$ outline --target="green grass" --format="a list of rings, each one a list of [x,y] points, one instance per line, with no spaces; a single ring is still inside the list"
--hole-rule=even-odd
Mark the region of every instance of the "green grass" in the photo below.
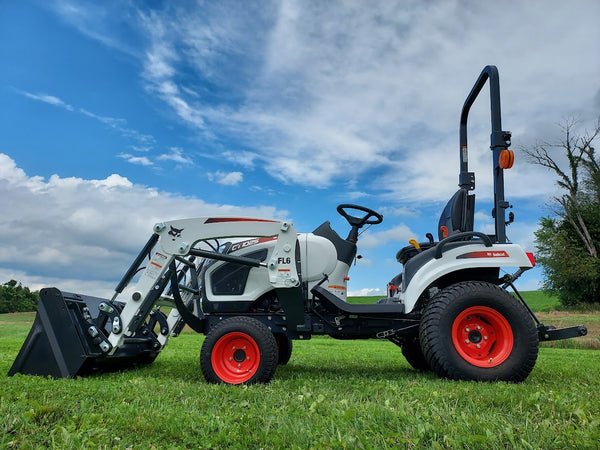
[[[562,306],[558,298],[550,295],[542,291],[527,291],[521,293],[524,299],[527,303],[536,313],[541,312],[549,312],[559,310],[563,307]]]
[[[0,448],[339,448],[597,448],[600,437],[600,379],[598,375],[599,352],[587,350],[542,348],[535,368],[527,380],[520,384],[460,382],[442,380],[430,373],[415,372],[403,359],[399,348],[386,341],[337,341],[326,337],[294,342],[294,352],[288,365],[279,367],[271,384],[246,387],[208,385],[201,375],[198,358],[203,337],[188,331],[171,342],[152,365],[136,370],[68,380],[26,376],[0,377]],[[0,315],[0,372],[7,372],[28,332],[33,316],[25,314]]]

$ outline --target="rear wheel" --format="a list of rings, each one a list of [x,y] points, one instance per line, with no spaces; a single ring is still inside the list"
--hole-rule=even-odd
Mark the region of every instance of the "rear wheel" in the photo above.
[[[232,317],[221,322],[208,332],[201,349],[200,359],[202,371],[207,381],[212,383],[243,384],[266,383],[270,381],[277,367],[278,355],[277,343],[273,334],[265,325],[255,319],[247,317]]]
[[[413,338],[407,340],[403,342],[401,347],[402,353],[405,358],[410,365],[415,369],[421,371],[426,371],[431,370],[430,366],[427,360],[424,355],[420,344],[418,338]]]
[[[506,291],[490,283],[478,282],[462,282],[443,289],[429,302],[424,311],[420,326],[420,337],[423,353],[432,368],[439,376],[456,379],[483,381],[491,381],[495,380],[517,382],[525,380],[533,368],[537,358],[539,344],[537,330],[528,312],[522,304]]]

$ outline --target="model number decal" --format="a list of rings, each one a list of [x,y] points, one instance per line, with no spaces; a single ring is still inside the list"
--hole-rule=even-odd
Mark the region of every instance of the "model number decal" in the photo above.
[[[261,243],[272,241],[277,239],[277,237],[269,237],[267,238],[255,238],[239,242],[233,244],[229,250],[229,253],[242,249]]]
[[[479,251],[466,253],[461,255],[457,256],[457,259],[480,258],[502,258],[511,256],[505,251],[504,250],[500,251]]]
[[[278,257],[277,260],[277,264],[291,264],[291,257]]]
[[[236,251],[240,249],[248,247],[259,243],[259,239],[255,237],[255,239],[248,240],[237,243],[232,245],[230,249],[230,252]]]

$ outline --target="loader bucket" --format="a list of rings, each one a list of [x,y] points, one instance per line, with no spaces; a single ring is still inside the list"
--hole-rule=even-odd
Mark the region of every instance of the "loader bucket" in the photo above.
[[[38,311],[31,329],[7,376],[12,376],[17,373],[46,376],[57,378],[69,378],[101,371],[119,370],[133,366],[150,363],[154,360],[158,353],[156,344],[151,337],[131,338],[112,355],[101,349],[99,343],[109,333],[103,328],[97,337],[90,336],[89,329],[91,325],[98,325],[98,305],[109,302],[99,298],[63,292],[55,288],[41,289]]]

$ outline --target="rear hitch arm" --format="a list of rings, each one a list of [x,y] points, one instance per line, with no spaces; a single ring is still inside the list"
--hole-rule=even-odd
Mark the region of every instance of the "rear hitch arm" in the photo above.
[[[579,325],[563,328],[558,329],[551,325],[547,326],[540,323],[537,327],[540,341],[549,341],[566,339],[583,336],[587,335],[587,328],[583,325]]]
[[[538,331],[538,336],[540,341],[547,341],[560,340],[583,336],[587,335],[587,328],[583,325],[579,325],[563,328],[557,328],[552,325],[544,325],[537,317],[523,298],[512,282],[515,279],[513,274],[513,277],[504,279],[505,283],[504,288],[509,285],[510,285],[517,297],[527,310],[536,323],[536,327]],[[520,270],[517,272],[519,276],[524,272]]]

